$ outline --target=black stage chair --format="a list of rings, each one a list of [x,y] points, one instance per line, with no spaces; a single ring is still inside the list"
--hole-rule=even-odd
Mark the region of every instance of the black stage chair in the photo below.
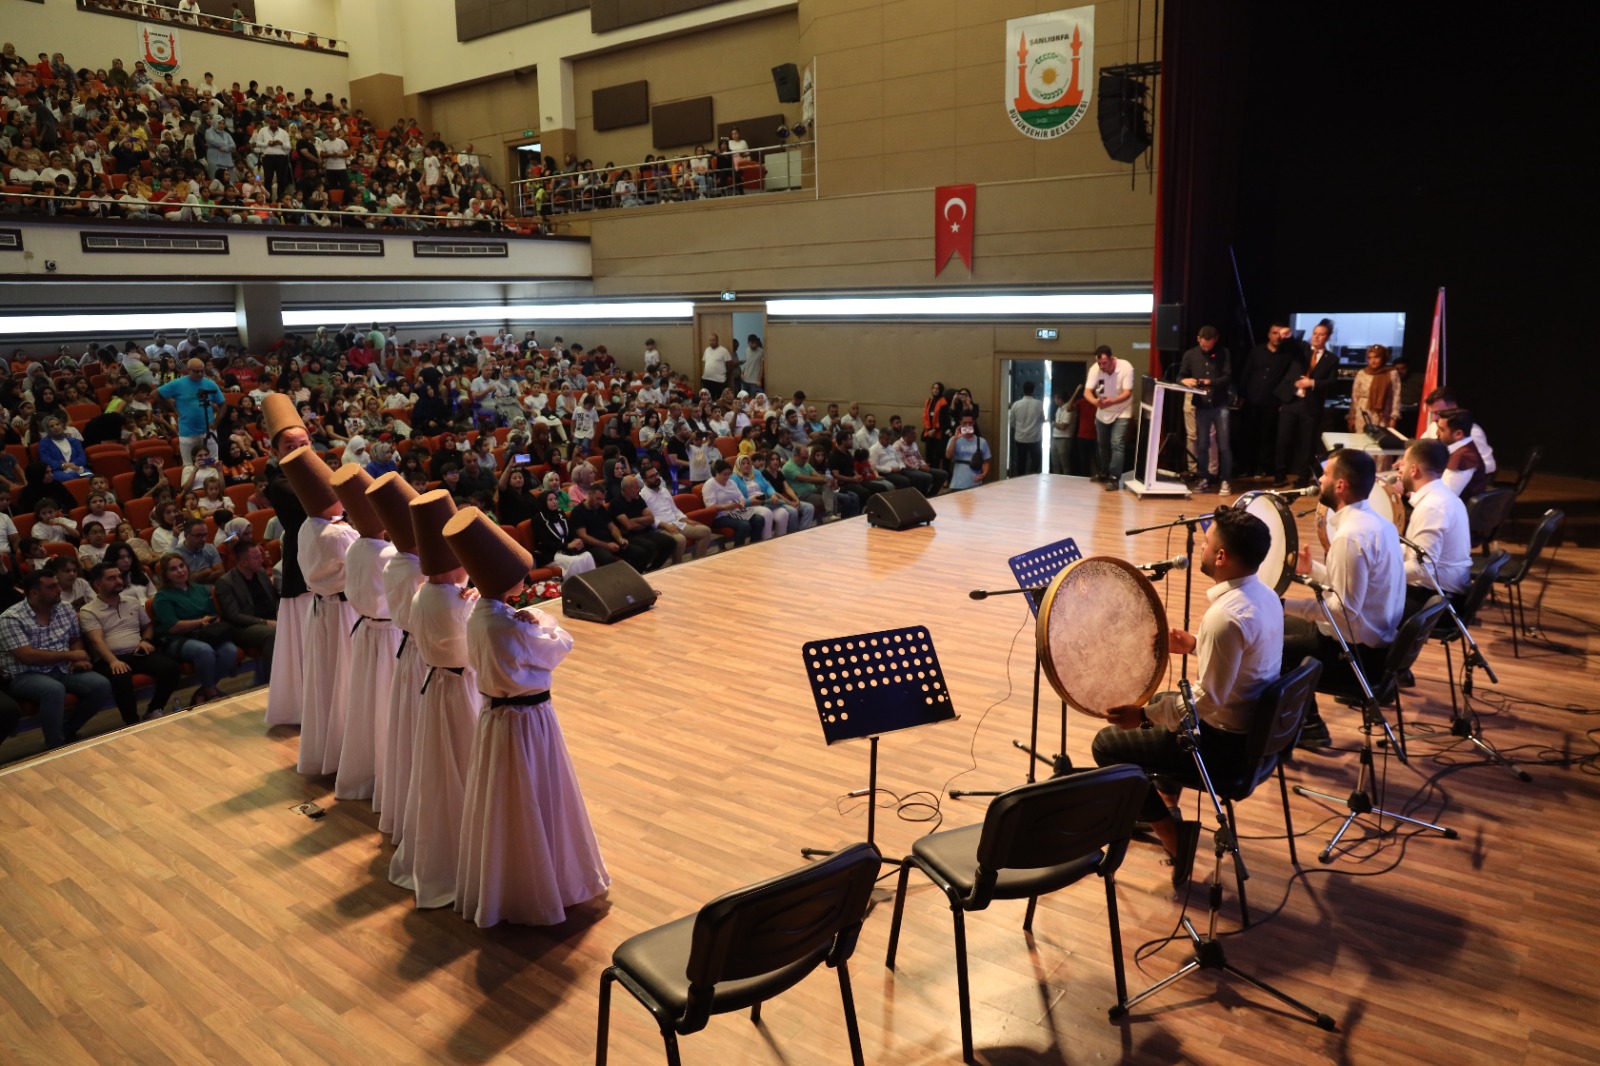
[[[1312,704],[1323,664],[1308,655],[1299,665],[1272,683],[1260,695],[1248,740],[1246,765],[1249,769],[1244,775],[1231,779],[1220,776],[1208,766],[1218,798],[1224,802],[1231,839],[1239,841],[1234,803],[1246,798],[1275,771],[1279,782],[1291,865],[1299,867],[1287,787],[1283,769],[1283,755],[1296,743],[1307,708]],[[1174,785],[1199,789],[1202,785],[1197,774],[1173,775],[1159,775],[1153,780],[1164,792],[1175,792]],[[1242,864],[1234,864],[1243,925],[1250,924],[1244,880],[1246,875]]]
[[[1477,616],[1491,589],[1509,560],[1509,554],[1503,550],[1497,550],[1478,567],[1474,567],[1474,576],[1466,591],[1450,599],[1461,625],[1469,627],[1476,623]],[[1445,613],[1441,614],[1431,637],[1442,645],[1446,654],[1447,676],[1452,702],[1452,718],[1457,717],[1458,709],[1451,645],[1462,641],[1462,635],[1454,620]]]
[[[606,1064],[611,984],[617,980],[652,1012],[663,1037],[668,1064],[679,1066],[678,1037],[703,1030],[712,1015],[750,1008],[752,1022],[760,1023],[760,1004],[792,987],[823,963],[837,969],[854,1065],[862,1066],[863,1059],[847,964],[853,952],[883,859],[871,843],[856,843],[808,866],[726,894],[706,904],[699,912],[627,939],[617,948],[601,979],[596,1065]]]
[[[1517,564],[1501,571],[1496,583],[1507,588],[1510,602],[1508,609],[1512,631],[1514,657],[1520,657],[1519,635],[1526,632],[1526,620],[1522,586],[1546,549],[1558,544],[1557,537],[1565,516],[1558,508],[1546,511]]]
[[[914,864],[946,893],[953,915],[963,1060],[971,1063],[973,1050],[964,912],[984,910],[994,900],[1028,899],[1023,929],[1029,933],[1038,898],[1097,873],[1104,881],[1118,1004],[1127,999],[1114,878],[1125,855],[1135,820],[1150,783],[1142,768],[1124,763],[1009,789],[993,800],[982,824],[922,836],[900,872],[885,966],[893,970],[910,869]]]
[[[1377,676],[1366,677],[1379,708],[1393,704],[1396,710],[1396,735],[1403,754],[1405,748],[1403,710],[1400,695],[1402,677],[1406,676],[1432,636],[1445,609],[1445,599],[1435,594],[1414,614],[1404,620]],[[1324,690],[1342,704],[1360,707],[1362,696],[1353,676],[1347,685],[1330,686]]]
[[[1491,488],[1480,493],[1467,502],[1466,506],[1472,547],[1481,547],[1485,556],[1491,552],[1493,540],[1508,517],[1516,499],[1514,490],[1506,488]]]

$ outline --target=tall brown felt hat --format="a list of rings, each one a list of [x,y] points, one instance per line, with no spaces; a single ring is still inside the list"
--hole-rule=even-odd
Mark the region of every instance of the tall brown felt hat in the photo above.
[[[450,518],[443,528],[444,537],[482,595],[491,599],[500,599],[519,586],[528,575],[533,562],[531,554],[476,507],[465,507]]]
[[[306,428],[294,402],[290,396],[277,392],[267,394],[262,401],[262,410],[269,441],[273,441],[282,430],[290,428]]]
[[[374,481],[362,466],[356,463],[349,463],[341,466],[332,476],[332,485],[345,509],[346,520],[363,538],[384,539],[385,523],[365,493]]]
[[[390,539],[398,551],[415,555],[417,548],[408,504],[419,495],[397,470],[380,475],[366,490],[367,497],[377,512]]]
[[[280,460],[280,466],[294,492],[308,515],[317,516],[340,504],[339,498],[332,485],[332,473],[323,458],[307,445],[295,449]]]
[[[443,536],[443,527],[457,510],[451,495],[441,488],[420,494],[408,504],[420,568],[425,576],[442,575],[458,568],[461,564]]]

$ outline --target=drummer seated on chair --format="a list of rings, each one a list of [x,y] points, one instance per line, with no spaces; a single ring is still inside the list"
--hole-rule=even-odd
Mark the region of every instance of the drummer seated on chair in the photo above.
[[[1272,544],[1266,523],[1239,507],[1219,507],[1200,551],[1200,569],[1216,583],[1207,593],[1210,602],[1196,636],[1175,628],[1169,635],[1172,654],[1196,654],[1199,675],[1193,691],[1199,722],[1200,751],[1212,780],[1227,780],[1247,774],[1247,740],[1259,694],[1280,675],[1284,624],[1283,607],[1274,592],[1256,576]],[[1132,762],[1153,775],[1194,776],[1193,758],[1180,743],[1184,703],[1178,692],[1158,694],[1146,707],[1115,707],[1107,716],[1113,726],[1101,730],[1092,741],[1092,754],[1098,766]],[[1152,785],[1142,813],[1173,859],[1173,884],[1178,887],[1188,880],[1199,835],[1199,823],[1175,820],[1177,794],[1162,796]]]
[[[1326,587],[1325,600],[1333,619],[1356,657],[1369,684],[1373,684],[1402,621],[1405,601],[1405,574],[1398,531],[1389,517],[1376,514],[1369,502],[1376,478],[1375,459],[1364,451],[1345,448],[1335,450],[1324,465],[1320,480],[1321,501],[1330,511],[1326,523],[1329,537],[1325,563],[1312,563],[1310,545],[1303,547],[1295,570]],[[1326,617],[1314,598],[1295,598],[1284,601],[1285,634],[1282,664],[1291,667],[1310,654],[1324,665],[1318,691],[1344,694],[1359,690]],[[1314,704],[1307,712],[1298,747],[1315,749],[1327,745],[1331,737]]]
[[[1412,510],[1405,537],[1426,552],[1425,559],[1407,546],[1402,551],[1406,583],[1405,615],[1413,614],[1440,590],[1453,598],[1465,593],[1471,583],[1471,545],[1469,521],[1465,505],[1441,478],[1449,460],[1448,446],[1439,440],[1412,440],[1396,468],[1400,476],[1400,485],[1390,485],[1390,492],[1402,489],[1410,495]]]

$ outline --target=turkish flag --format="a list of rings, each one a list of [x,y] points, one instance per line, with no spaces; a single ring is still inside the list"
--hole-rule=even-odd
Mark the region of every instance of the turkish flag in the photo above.
[[[935,276],[941,273],[952,254],[959,254],[970,272],[973,264],[973,239],[976,201],[976,184],[937,187],[935,191]]]
[[[1445,289],[1441,287],[1437,294],[1424,379],[1420,395],[1425,398],[1444,383],[1444,343]],[[1416,435],[1419,439],[1427,430],[1431,418],[1427,404],[1423,403],[1419,412]]]

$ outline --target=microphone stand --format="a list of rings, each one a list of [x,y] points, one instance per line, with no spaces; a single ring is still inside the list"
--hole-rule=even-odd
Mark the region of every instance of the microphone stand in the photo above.
[[[1183,630],[1189,633],[1191,622],[1191,601],[1196,533],[1199,523],[1214,518],[1215,511],[1187,519],[1181,515],[1173,522],[1125,530],[1125,535],[1130,536],[1182,526],[1185,530],[1185,556],[1190,562],[1184,569]],[[1180,678],[1187,682],[1189,657],[1186,652],[1181,658]],[[1164,578],[1167,571],[1159,571],[1156,576]]]
[[[1179,687],[1186,711],[1177,731],[1177,742],[1192,756],[1198,776],[1216,811],[1218,827],[1214,834],[1214,866],[1209,888],[1208,929],[1205,935],[1198,933],[1191,919],[1185,915],[1180,922],[1193,947],[1193,957],[1175,972],[1132,997],[1116,1004],[1109,1011],[1110,1020],[1115,1021],[1127,1015],[1130,1008],[1198,970],[1217,970],[1239,979],[1270,995],[1304,1015],[1321,1029],[1332,1031],[1337,1026],[1333,1019],[1229,963],[1225,953],[1225,946],[1216,934],[1223,894],[1222,863],[1224,855],[1231,851],[1241,880],[1248,878],[1238,846],[1201,754],[1199,744],[1199,721],[1189,681],[1181,680]]]
[[[1042,666],[1036,647],[1033,678],[1031,718],[1029,742],[1026,746],[1013,738],[1012,745],[1030,756],[1025,783],[1034,783],[1036,779],[1035,761],[1051,767],[1053,776],[1062,776],[1071,770],[1071,761],[1066,752],[1066,720],[1067,710],[1064,700],[1061,707],[1061,728],[1060,751],[1053,759],[1044,757],[1038,750],[1038,740]],[[995,596],[1028,594],[1037,608],[1049,586],[1046,585],[994,590],[973,590],[968,594],[971,599],[980,600]],[[1001,795],[1003,791],[998,789],[980,790],[949,789],[948,795],[953,800],[965,797],[993,797]]]
[[[1498,678],[1455,608],[1453,598],[1444,592],[1438,581],[1435,562],[1424,548],[1408,541],[1407,545],[1417,554],[1431,585],[1444,602],[1446,609],[1464,642],[1464,676],[1462,682],[1463,704],[1471,697],[1473,685],[1473,669],[1483,668],[1492,684],[1498,684]],[[1452,709],[1451,734],[1472,744],[1491,762],[1502,766],[1523,782],[1531,782],[1531,776],[1483,737],[1480,717],[1468,707],[1464,714],[1457,704],[1454,687],[1451,683]],[[1453,668],[1448,642],[1444,642],[1448,676]]]
[[[1374,815],[1380,820],[1385,817],[1440,833],[1447,839],[1457,839],[1456,830],[1383,809],[1373,803],[1382,803],[1379,781],[1373,771],[1373,753],[1372,734],[1375,726],[1380,726],[1388,741],[1387,751],[1394,750],[1402,765],[1410,765],[1404,744],[1396,739],[1344,635],[1335,622],[1321,586],[1311,585],[1317,602],[1341,650],[1340,659],[1349,665],[1362,693],[1361,707],[1363,716],[1360,764],[1356,786],[1348,796],[1342,798],[1349,812],[1341,825],[1318,857],[1324,865],[1332,861],[1334,849],[1355,820],[1362,815]],[[1339,802],[1341,797],[1296,785],[1293,790],[1299,795]],[[1368,792],[1369,782],[1375,787]]]

